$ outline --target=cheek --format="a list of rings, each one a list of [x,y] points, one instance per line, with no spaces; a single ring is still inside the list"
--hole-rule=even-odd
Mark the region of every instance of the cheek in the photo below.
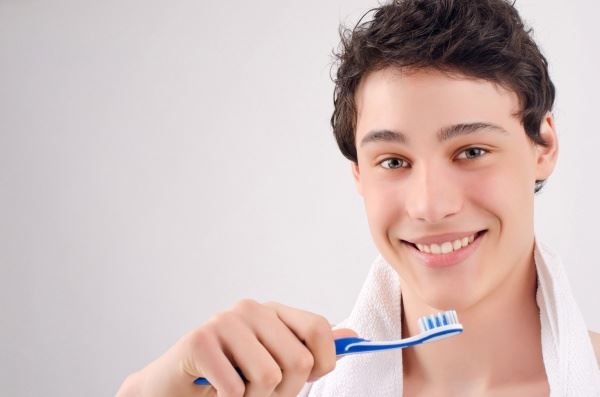
[[[364,199],[370,227],[374,236],[382,236],[386,234],[386,230],[397,222],[402,213],[403,203],[403,196],[400,183],[391,183],[375,179],[371,179],[364,189]]]
[[[533,193],[534,185],[533,176],[524,170],[522,162],[514,162],[517,166],[494,167],[484,172],[473,175],[468,182],[465,190],[469,202],[478,208],[483,209],[494,216],[500,224],[500,228],[504,229],[510,226],[526,232],[533,216]]]
[[[482,208],[490,212],[495,213],[500,212],[503,207],[502,203],[506,200],[510,200],[510,189],[507,190],[506,181],[511,179],[504,175],[494,170],[490,170],[482,174],[478,173],[467,178],[467,183],[465,183],[464,190],[469,201],[477,207]]]

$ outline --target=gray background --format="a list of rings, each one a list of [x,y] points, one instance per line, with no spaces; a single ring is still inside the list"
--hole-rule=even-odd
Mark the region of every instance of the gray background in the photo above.
[[[0,0],[0,396],[105,396],[114,394],[124,377],[160,355],[183,334],[243,297],[276,301],[325,315],[334,324],[348,314],[375,253],[361,202],[352,182],[349,162],[338,153],[328,122],[332,108],[331,51],[338,44],[337,23],[351,24],[376,1],[162,1]],[[517,5],[549,59],[558,94],[556,113],[561,146],[558,168],[536,203],[536,232],[563,256],[575,294],[590,329],[600,330],[597,254],[600,192],[597,174],[599,78],[597,3],[590,1],[519,1]]]

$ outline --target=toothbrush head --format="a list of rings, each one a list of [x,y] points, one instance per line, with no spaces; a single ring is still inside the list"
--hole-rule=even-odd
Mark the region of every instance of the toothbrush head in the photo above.
[[[355,337],[340,338],[335,340],[336,354],[338,356],[349,354],[370,352],[394,349],[404,348],[445,338],[463,332],[463,326],[458,321],[456,311],[452,310],[432,315],[419,318],[420,333],[410,337],[398,340],[389,340],[377,341]]]
[[[463,326],[458,320],[457,314],[455,310],[451,310],[427,316],[420,317],[418,321],[421,333],[420,335],[425,337],[422,341],[422,343],[440,339],[459,333],[463,332]]]
[[[462,327],[458,320],[457,314],[455,310],[451,310],[427,316],[420,317],[418,321],[421,333],[437,327],[448,325],[459,325]]]

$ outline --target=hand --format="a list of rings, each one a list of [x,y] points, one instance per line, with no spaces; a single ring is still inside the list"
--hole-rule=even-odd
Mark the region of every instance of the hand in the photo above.
[[[328,321],[322,316],[274,302],[262,304],[250,299],[245,299],[238,302],[230,309],[217,314],[202,325],[184,336],[162,356],[143,369],[129,376],[119,390],[116,397],[169,397],[204,396],[237,397],[296,396],[305,384],[316,380],[334,369],[336,362],[334,339],[357,335],[353,330],[347,329],[332,330]],[[206,377],[212,385],[206,386],[197,385],[192,382],[199,377]],[[244,383],[234,367],[240,368],[249,383]]]

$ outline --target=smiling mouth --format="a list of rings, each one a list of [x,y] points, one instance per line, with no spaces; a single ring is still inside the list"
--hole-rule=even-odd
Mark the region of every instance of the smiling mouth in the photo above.
[[[436,255],[441,254],[447,254],[453,252],[462,250],[470,245],[487,231],[487,229],[475,233],[470,236],[466,236],[460,239],[430,244],[417,244],[404,240],[400,241],[404,243],[413,247],[417,250],[423,253]]]

